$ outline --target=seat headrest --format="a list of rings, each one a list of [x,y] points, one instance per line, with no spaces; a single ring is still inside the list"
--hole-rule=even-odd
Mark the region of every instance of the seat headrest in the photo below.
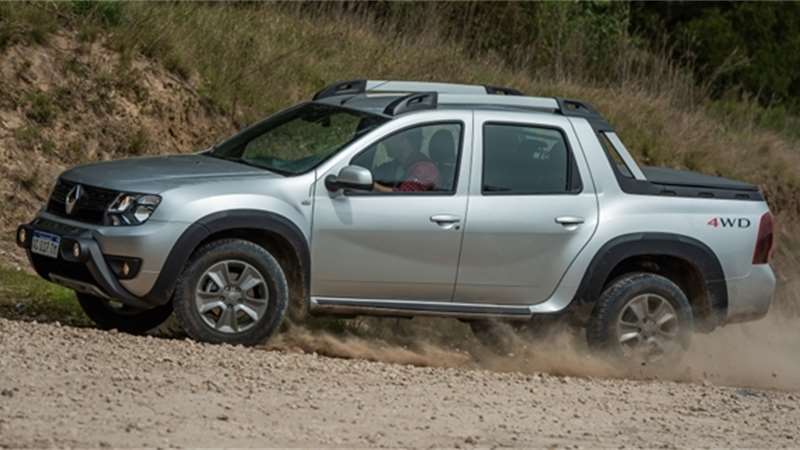
[[[437,162],[446,163],[455,162],[456,158],[456,148],[452,133],[448,130],[440,129],[434,133],[429,142],[429,154],[430,158]]]

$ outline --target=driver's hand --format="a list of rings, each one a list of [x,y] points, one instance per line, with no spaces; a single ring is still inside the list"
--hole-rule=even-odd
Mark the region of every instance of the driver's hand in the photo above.
[[[394,192],[394,189],[390,187],[377,182],[373,182],[373,191],[379,192],[386,193]]]

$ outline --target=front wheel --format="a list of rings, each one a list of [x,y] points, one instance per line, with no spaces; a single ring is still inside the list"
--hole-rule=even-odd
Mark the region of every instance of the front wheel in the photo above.
[[[587,328],[587,337],[590,347],[607,352],[613,357],[623,362],[644,365],[651,364],[664,365],[680,358],[689,345],[693,322],[692,310],[685,294],[674,282],[662,276],[650,273],[633,273],[619,278],[611,283],[604,291],[594,307]]]
[[[144,310],[131,307],[115,301],[82,293],[76,293],[79,304],[85,313],[99,328],[107,330],[113,329],[132,334],[143,334],[157,329],[166,322],[172,313],[172,305],[168,304]]]
[[[252,242],[238,239],[227,239],[209,243],[197,250],[181,275],[176,288],[173,303],[177,319],[188,335],[196,340],[205,342],[250,345],[262,343],[277,331],[285,314],[288,301],[288,284],[284,273],[279,263],[268,251]]]

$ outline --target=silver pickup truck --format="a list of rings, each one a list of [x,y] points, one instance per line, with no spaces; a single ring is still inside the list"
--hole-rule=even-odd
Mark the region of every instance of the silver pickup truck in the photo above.
[[[160,325],[172,312],[193,339],[218,343],[259,344],[275,333],[285,316],[324,315],[441,316],[469,321],[478,335],[488,335],[495,322],[529,323],[534,316],[584,312],[582,321],[590,346],[623,358],[655,360],[680,353],[688,345],[691,331],[708,332],[723,324],[756,319],[767,313],[776,283],[769,262],[773,238],[773,219],[757,186],[690,172],[638,166],[610,124],[587,103],[559,98],[525,96],[512,88],[420,82],[356,80],[327,86],[310,100],[275,114],[199,154],[139,158],[85,165],[62,173],[47,203],[32,222],[19,226],[16,239],[41,277],[75,290],[85,313],[101,327],[140,333]]]

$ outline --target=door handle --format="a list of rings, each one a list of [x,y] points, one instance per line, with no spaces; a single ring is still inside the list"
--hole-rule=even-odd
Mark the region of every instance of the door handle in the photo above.
[[[461,221],[460,217],[454,215],[444,214],[438,214],[430,217],[430,221],[444,228],[448,229],[454,226],[458,228],[457,224]]]
[[[560,224],[564,226],[576,226],[581,224],[585,222],[585,218],[574,216],[560,216],[555,218],[555,222]]]
[[[438,224],[449,223],[460,223],[460,217],[452,215],[444,214],[440,214],[438,215],[434,215],[430,217],[430,221]]]

